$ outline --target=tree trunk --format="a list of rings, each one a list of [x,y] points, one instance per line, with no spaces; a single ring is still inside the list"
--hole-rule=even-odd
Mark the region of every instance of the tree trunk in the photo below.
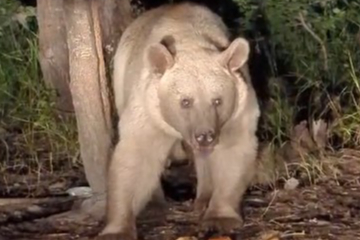
[[[66,32],[64,18],[63,0],[42,0],[37,2],[37,19],[39,27],[39,42],[40,64],[45,82],[48,87],[53,89],[57,92],[56,103],[56,108],[62,112],[73,112],[74,108],[73,107],[71,93],[69,87],[69,74],[68,53],[66,37]]]
[[[102,41],[103,45],[104,57],[107,75],[108,84],[110,87],[110,98],[113,103],[114,99],[112,88],[112,71],[113,67],[111,63],[118,44],[121,36],[123,32],[126,28],[134,19],[131,9],[130,0],[108,0],[102,2],[98,8],[99,12],[99,19],[101,27]],[[113,137],[115,143],[118,139],[117,130],[116,132],[118,117],[115,108],[111,108],[111,113],[114,132],[115,133]]]
[[[133,19],[131,12],[130,0],[109,0],[105,1],[91,0],[42,0],[37,2],[38,6],[38,15],[40,46],[40,63],[46,84],[57,91],[57,108],[67,111],[75,111],[81,155],[87,180],[93,192],[93,198],[83,204],[82,209],[100,218],[104,211],[106,168],[112,149],[113,127],[111,116],[116,114],[112,105],[112,94],[110,81],[112,77],[111,71],[105,71],[111,68],[111,61],[122,33],[127,26]]]
[[[114,54],[119,40],[123,32],[129,24],[133,21],[133,17],[131,13],[131,9],[130,0],[109,0],[103,1],[99,8],[99,14],[103,40],[103,45],[105,53],[105,62],[109,65],[112,58]]]
[[[65,0],[65,16],[69,54],[70,76],[71,80],[70,85],[77,123],[81,155],[87,179],[92,190],[95,195],[104,193],[105,189],[105,170],[111,147],[111,137],[110,104],[108,94],[108,90],[105,77],[105,70],[102,52],[101,35],[96,12],[96,5],[98,1],[94,0]],[[95,12],[95,20],[93,14]]]

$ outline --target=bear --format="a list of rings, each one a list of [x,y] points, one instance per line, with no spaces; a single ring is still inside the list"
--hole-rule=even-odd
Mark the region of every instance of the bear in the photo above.
[[[249,42],[241,36],[232,39],[227,28],[219,16],[214,13],[205,6],[188,2],[163,5],[147,11],[134,20],[123,33],[116,50],[113,63],[113,85],[116,109],[119,116],[118,128],[120,139],[116,145],[108,165],[107,182],[106,223],[99,236],[104,238],[112,236],[118,239],[137,240],[136,219],[139,213],[159,190],[160,177],[170,155],[184,156],[180,145],[183,141],[191,148],[197,177],[196,197],[194,203],[194,210],[201,217],[200,227],[204,231],[214,229],[223,232],[230,232],[242,227],[244,221],[238,210],[244,194],[255,174],[258,143],[256,135],[257,125],[260,114],[258,101],[252,85],[247,63],[250,51]]]

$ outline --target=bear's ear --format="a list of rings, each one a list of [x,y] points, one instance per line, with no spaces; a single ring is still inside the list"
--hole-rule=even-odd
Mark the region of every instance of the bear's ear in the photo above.
[[[164,74],[165,71],[173,66],[174,62],[174,56],[175,52],[173,44],[174,42],[173,38],[170,36],[165,36],[160,43],[157,43],[150,46],[147,51],[147,59],[148,63],[152,70],[153,71],[158,74]]]
[[[237,38],[233,41],[232,41],[228,48],[221,53],[220,60],[222,65],[227,68],[231,71],[236,71],[240,69],[247,61],[249,56],[250,49],[248,41],[243,38]]]

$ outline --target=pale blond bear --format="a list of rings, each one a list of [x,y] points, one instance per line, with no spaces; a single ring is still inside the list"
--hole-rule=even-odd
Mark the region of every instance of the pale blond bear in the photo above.
[[[258,142],[255,133],[260,112],[256,96],[248,74],[247,63],[250,49],[248,42],[240,37],[230,42],[228,31],[221,19],[205,7],[189,3],[166,5],[146,12],[134,21],[125,31],[120,41],[114,60],[114,86],[116,106],[120,119],[118,126],[120,139],[114,151],[108,170],[108,192],[106,225],[100,236],[105,237],[114,234],[120,239],[137,239],[135,223],[136,217],[149,201],[154,193],[159,187],[160,176],[169,155],[181,155],[179,145],[182,140],[192,147],[198,181],[195,210],[203,213],[201,223],[204,229],[214,228],[223,231],[229,231],[242,227],[242,219],[239,213],[239,206],[243,196],[255,173]]]

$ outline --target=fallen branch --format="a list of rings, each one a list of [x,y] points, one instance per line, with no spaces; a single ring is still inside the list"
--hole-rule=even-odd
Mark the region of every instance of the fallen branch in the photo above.
[[[5,205],[0,206],[0,225],[4,225],[12,223],[16,223],[47,217],[51,215],[67,211],[71,209],[74,203],[75,199],[74,197],[55,197],[57,198],[34,199],[33,201],[27,200],[22,201],[18,199],[16,203]]]
[[[1,207],[10,205],[19,204],[36,204],[40,202],[44,201],[44,198],[0,198],[0,210],[1,208]]]

